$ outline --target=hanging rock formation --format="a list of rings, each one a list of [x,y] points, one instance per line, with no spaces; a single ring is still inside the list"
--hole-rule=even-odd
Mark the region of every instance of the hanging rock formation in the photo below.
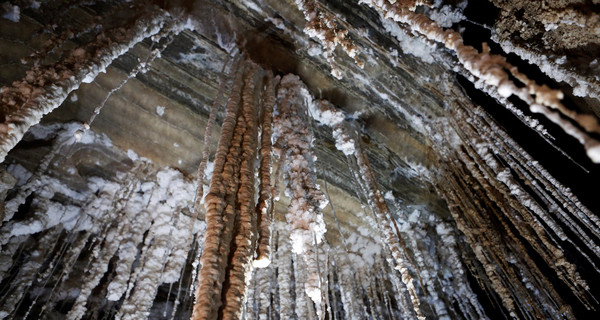
[[[489,0],[221,1],[10,1],[0,7],[0,319],[593,319],[599,315],[600,213],[596,184],[600,176],[599,4],[595,1],[526,2]]]

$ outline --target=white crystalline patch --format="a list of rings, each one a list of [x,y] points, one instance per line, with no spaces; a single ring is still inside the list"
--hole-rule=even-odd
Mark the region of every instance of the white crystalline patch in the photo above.
[[[270,265],[271,262],[268,257],[260,257],[262,258],[253,261],[253,266],[256,268],[265,268]]]
[[[316,56],[320,55],[323,53],[322,48],[319,44],[312,42],[310,42],[309,45],[307,52],[309,56],[313,57]]]
[[[136,161],[140,158],[139,157],[137,153],[130,149],[128,149],[127,151],[127,155],[132,161]]]
[[[592,147],[587,150],[587,154],[590,159],[595,163],[600,163],[600,145],[599,145]]]
[[[70,97],[70,101],[73,102],[74,102],[78,101],[78,97],[76,93],[73,92]]]
[[[282,19],[278,18],[268,17],[263,21],[267,22],[271,22],[276,28],[281,30],[285,30],[285,24],[284,24]]]
[[[418,220],[420,216],[420,212],[419,210],[415,210],[409,215],[408,220],[410,223],[414,223],[418,222]]]
[[[399,41],[401,48],[404,53],[412,55],[420,59],[424,62],[429,63],[433,63],[434,59],[432,55],[435,49],[430,46],[419,39],[411,36],[406,33],[403,29],[401,29],[397,23],[382,16],[381,15],[380,20],[387,31]]]
[[[459,4],[458,8],[454,8],[453,6],[447,5],[437,9],[430,11],[429,18],[438,23],[440,27],[448,28],[455,24],[467,18],[463,15],[461,5]],[[464,3],[467,4],[466,0]]]
[[[498,88],[498,94],[499,94],[503,97],[508,98],[511,94],[512,96],[512,90],[510,86],[505,84],[501,84]]]
[[[157,106],[156,109],[157,116],[158,115],[162,117],[164,115],[165,111],[165,107],[163,106]]]
[[[214,162],[208,161],[204,172],[205,178],[206,176],[209,180],[211,178],[214,170]]]
[[[2,16],[2,18],[9,20],[16,23],[20,21],[20,10],[19,6],[13,6],[9,3],[7,2],[2,4],[2,8],[5,12]]]
[[[13,177],[17,179],[17,186],[21,186],[25,184],[29,179],[32,175],[32,173],[30,172],[20,164],[10,164],[7,169],[7,170]]]
[[[347,140],[340,143],[336,142],[336,148],[344,153],[344,155],[348,155],[347,156],[354,154],[356,150],[354,141],[350,140]]]
[[[450,234],[452,230],[448,225],[444,223],[439,223],[441,224],[437,224],[436,229],[437,234],[441,236]]]
[[[388,191],[384,194],[384,198],[389,201],[395,201],[395,198],[392,191],[390,191],[392,190]]]
[[[256,4],[252,1],[245,1],[245,4],[247,8],[257,12],[258,13],[263,13],[264,11]]]

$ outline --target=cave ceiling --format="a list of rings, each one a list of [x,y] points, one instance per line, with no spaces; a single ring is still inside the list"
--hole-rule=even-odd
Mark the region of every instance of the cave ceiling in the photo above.
[[[600,203],[597,198],[600,167],[593,158],[598,157],[600,131],[590,130],[584,143],[513,95],[505,96],[479,74],[475,76],[454,49],[387,17],[376,7],[380,1],[317,1],[319,9],[335,19],[336,27],[355,46],[357,54],[353,58],[341,43],[328,55],[320,40],[306,31],[307,19],[295,0],[236,1],[204,0],[200,1],[82,1],[16,1],[3,3],[0,23],[0,87],[11,87],[38,66],[59,65],[74,49],[95,41],[99,30],[127,30],[156,10],[170,13],[168,23],[179,26],[139,40],[112,61],[95,78],[77,85],[56,107],[46,111],[39,124],[14,143],[1,166],[1,194],[8,201],[17,199],[25,183],[15,168],[60,181],[68,189],[86,196],[55,195],[51,201],[84,209],[94,176],[122,185],[136,181],[154,181],[166,167],[176,170],[189,185],[195,181],[204,150],[216,152],[237,70],[248,60],[276,76],[297,75],[314,100],[325,99],[344,115],[368,161],[395,220],[428,225],[416,235],[435,234],[435,225],[448,224],[456,232],[461,261],[483,261],[477,243],[486,227],[509,230],[500,239],[514,238],[525,246],[509,245],[508,256],[531,251],[536,270],[522,275],[547,274],[555,290],[571,290],[560,303],[551,291],[548,295],[558,306],[528,307],[540,301],[518,301],[519,297],[532,296],[504,284],[516,292],[508,299],[499,287],[484,265],[469,267],[469,280],[481,297],[490,292],[483,305],[488,318],[502,318],[492,310],[499,307],[505,316],[563,318],[552,310],[564,310],[566,318],[587,317],[596,313],[598,251]],[[562,92],[562,104],[579,114],[600,117],[600,3],[596,1],[487,1],[435,0],[427,6],[418,6],[415,12],[432,18],[442,27],[460,33],[465,44],[500,55],[540,85]],[[341,151],[330,124],[318,122],[307,112],[305,124],[313,136],[316,180],[333,205],[323,209],[327,245],[339,248],[346,246],[344,237],[355,233],[376,243],[381,232],[370,220],[368,192],[361,194],[353,166],[360,167]],[[550,222],[533,232],[519,224],[538,223],[491,217],[489,224],[473,220],[493,212],[534,212],[543,220],[529,200],[552,207],[552,196],[574,193],[576,200],[565,196],[578,211],[586,222],[573,223],[559,218],[558,227],[570,230],[548,240],[539,234],[555,232]],[[551,249],[536,249],[536,244],[559,243],[560,256],[573,263],[578,275],[547,264]],[[16,249],[10,249],[12,233],[9,228],[28,218],[24,205],[19,207],[14,224],[3,223],[3,254],[17,257]],[[73,132],[86,122],[95,139],[79,144],[62,136],[61,129]],[[282,191],[274,206],[276,220],[283,223],[290,200]],[[89,300],[88,309],[111,310],[104,316],[122,316],[119,305]],[[502,178],[512,173],[532,198],[525,198]],[[522,158],[503,155],[501,151],[516,145],[530,153]],[[68,302],[57,308],[52,317],[61,318],[75,297],[59,297]],[[428,319],[439,318],[436,303],[423,309]],[[461,310],[446,316],[467,319],[478,312]],[[585,289],[569,281],[581,275],[593,289]],[[553,177],[545,187],[549,196],[536,190],[544,176]],[[10,296],[14,286],[4,278],[2,295]],[[8,116],[13,105],[4,99],[2,113]],[[503,145],[489,152],[489,160],[483,143]],[[156,301],[169,301],[171,292],[166,298],[161,286]],[[206,131],[212,109],[217,125]],[[194,217],[193,207],[178,208],[188,217]],[[470,213],[464,222],[453,209]],[[24,307],[9,315],[23,319]],[[35,240],[27,239],[23,248],[35,247]],[[392,311],[384,311],[381,318],[394,318]],[[191,297],[182,308],[191,313]],[[101,317],[88,310],[84,318]],[[527,170],[542,172],[537,178]],[[177,318],[191,315],[181,310]],[[481,240],[485,248],[496,246]],[[465,232],[464,226],[478,226]],[[499,187],[493,179],[507,184]],[[576,120],[569,123],[582,127]]]

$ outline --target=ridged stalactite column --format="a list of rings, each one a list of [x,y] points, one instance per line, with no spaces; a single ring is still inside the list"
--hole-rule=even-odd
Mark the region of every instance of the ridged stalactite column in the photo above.
[[[257,257],[253,265],[258,268],[263,268],[268,266],[271,260],[271,251],[270,247],[271,239],[273,207],[273,190],[271,190],[272,147],[273,115],[273,108],[276,101],[275,89],[280,79],[279,76],[274,77],[270,71],[267,75],[267,83],[263,97],[262,103],[261,134],[260,158],[259,181],[259,196],[256,209],[259,231],[257,249]]]
[[[205,237],[205,247],[200,261],[202,265],[196,290],[196,299],[193,309],[192,319],[215,319],[219,318],[236,319],[241,318],[246,289],[247,278],[250,274],[257,233],[257,223],[255,213],[255,162],[257,155],[259,98],[256,87],[263,87],[259,80],[264,72],[255,64],[247,60],[240,68],[234,80],[232,91],[229,98],[221,135],[215,159],[214,169],[209,192],[205,198],[207,231]]]

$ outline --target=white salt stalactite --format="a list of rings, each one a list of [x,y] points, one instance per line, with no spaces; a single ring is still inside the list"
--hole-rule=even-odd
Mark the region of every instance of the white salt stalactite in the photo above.
[[[485,165],[475,159],[482,168],[488,167],[490,172],[485,175],[493,175],[497,177],[498,182],[492,183],[496,189],[502,192],[513,207],[517,208],[523,218],[531,227],[536,228],[536,235],[542,243],[542,245],[535,245],[535,240],[530,239],[533,237],[526,237],[533,247],[537,251],[544,257],[546,261],[558,274],[565,282],[581,286],[586,289],[587,285],[581,280],[573,265],[567,261],[559,244],[549,244],[547,238],[551,236],[547,231],[542,231],[544,227],[540,221],[542,221],[559,237],[564,240],[566,238],[561,227],[545,211],[515,180],[508,169],[503,169],[503,166],[494,159],[489,152],[488,145],[480,140],[474,138],[469,140],[475,145],[475,151],[485,163]],[[583,242],[589,246],[592,251],[596,252],[597,248],[593,242],[575,223],[569,216],[563,216],[559,214],[558,217],[561,222],[570,227],[575,234],[581,237]],[[470,131],[472,127],[468,125],[463,126],[466,133],[475,136],[476,134]],[[472,122],[477,119],[469,118],[463,121]],[[528,210],[518,209],[521,204]],[[536,216],[528,217],[530,211]],[[522,229],[518,223],[515,223],[518,229]],[[518,201],[510,201],[514,196]],[[490,138],[483,134],[482,137]],[[526,234],[523,230],[521,234]],[[579,290],[574,289],[575,293]],[[539,216],[539,220],[535,217]]]
[[[292,255],[295,284],[295,301],[294,305],[295,317],[297,319],[310,319],[309,314],[309,303],[310,301],[304,289],[306,282],[307,273],[306,271],[307,267],[302,257],[297,254]]]
[[[279,286],[278,291],[279,295],[280,307],[279,314],[282,319],[293,319],[294,315],[293,307],[294,303],[292,300],[292,284],[291,282],[293,277],[292,272],[292,258],[291,247],[287,227],[280,222],[275,223],[275,230],[277,230],[278,238],[278,249],[276,253],[277,257],[277,282]]]
[[[357,59],[358,48],[352,41],[348,39],[348,31],[338,27],[339,22],[334,15],[328,12],[318,1],[312,0],[295,0],[295,3],[299,10],[302,11],[306,21],[304,32],[311,37],[316,38],[324,49],[323,54],[331,68],[331,74],[338,79],[342,79],[342,73],[335,62],[334,51],[337,46],[341,46],[347,55],[355,60],[354,61],[361,69],[365,64]]]
[[[52,252],[53,248],[56,244],[56,240],[62,231],[61,229],[54,229],[44,235],[40,240],[40,247],[32,252],[30,259],[20,267],[16,279],[16,283],[11,284],[12,294],[5,298],[0,309],[0,319],[4,319],[16,312],[29,288],[36,278],[48,255]]]
[[[273,271],[271,266],[264,268],[259,268],[255,269],[255,276],[254,281],[256,282],[255,293],[258,297],[258,302],[259,306],[258,313],[258,319],[263,320],[268,320],[269,312],[269,307],[271,306],[270,291],[270,277]]]
[[[345,316],[346,319],[354,320],[363,319],[367,316],[363,313],[360,302],[361,300],[356,298],[357,294],[354,289],[354,269],[351,265],[349,260],[346,258],[346,263],[340,264],[339,261],[336,265],[337,273],[339,281],[339,288]]]
[[[97,286],[104,274],[108,268],[108,263],[118,249],[122,238],[129,234],[131,225],[127,223],[123,224],[113,225],[103,234],[102,245],[98,247],[98,250],[94,252],[93,257],[95,258],[88,269],[89,272],[84,279],[80,294],[77,298],[74,305],[66,317],[71,320],[81,319],[87,310],[86,306],[88,298],[91,294],[93,289]],[[142,192],[142,197],[132,197],[127,203],[123,209],[122,216],[116,219],[127,221],[133,220],[143,206],[144,207],[149,200],[149,188],[153,187],[150,183],[145,186],[139,185],[135,189]]]
[[[157,209],[158,215],[155,219],[149,231],[148,237],[152,238],[152,244],[142,255],[140,260],[145,259],[143,266],[137,267],[141,269],[137,276],[137,280],[134,285],[133,292],[129,297],[125,299],[115,319],[132,319],[147,318],[150,313],[149,311],[152,306],[159,285],[162,281],[162,272],[165,267],[164,262],[168,254],[167,249],[171,240],[171,229],[174,227],[170,225],[171,219],[170,215],[174,210],[169,206],[165,206],[164,210],[160,205]],[[186,239],[185,235],[181,238]]]

